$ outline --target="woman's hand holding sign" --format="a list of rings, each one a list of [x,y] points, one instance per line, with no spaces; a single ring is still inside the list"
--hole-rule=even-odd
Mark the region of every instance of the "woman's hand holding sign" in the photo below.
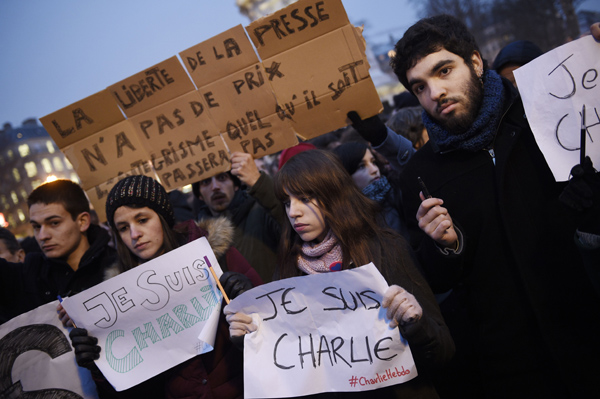
[[[386,291],[383,297],[382,306],[387,309],[387,318],[391,320],[389,324],[393,329],[399,325],[404,325],[417,322],[422,317],[423,311],[419,303],[413,295],[398,285],[391,285]]]

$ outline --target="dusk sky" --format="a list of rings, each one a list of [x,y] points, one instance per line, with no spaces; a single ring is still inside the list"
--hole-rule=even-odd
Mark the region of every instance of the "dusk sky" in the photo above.
[[[42,117],[82,99],[211,37],[239,24],[245,26],[250,23],[248,18],[240,14],[234,0],[180,0],[165,2],[150,0],[107,0],[92,2],[77,0],[26,0],[2,0],[0,4],[0,52],[2,61],[0,69],[0,126],[7,122],[18,127],[25,119]],[[342,0],[351,22],[355,25],[365,24],[364,36],[368,42],[377,43],[388,41],[391,34],[398,40],[405,30],[418,19],[416,8],[407,0]],[[587,0],[579,8],[600,11],[600,0]]]

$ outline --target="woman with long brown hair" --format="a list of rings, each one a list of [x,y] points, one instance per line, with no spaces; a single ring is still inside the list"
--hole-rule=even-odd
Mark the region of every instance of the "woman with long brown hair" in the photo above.
[[[277,275],[278,279],[350,269],[374,262],[390,286],[384,294],[382,306],[387,309],[387,316],[392,327],[397,326],[410,345],[420,375],[407,383],[377,390],[377,397],[430,398],[438,397],[429,375],[432,370],[450,359],[454,352],[454,344],[431,291],[416,267],[410,248],[404,238],[390,229],[380,227],[377,222],[378,205],[361,193],[339,161],[332,153],[321,150],[313,150],[300,153],[289,159],[275,177],[275,194],[283,202],[290,223],[286,225],[280,247]],[[228,315],[231,337],[237,337],[256,329],[250,316],[240,313]],[[373,391],[340,394],[344,397],[373,397]],[[319,394],[325,397],[332,394]]]

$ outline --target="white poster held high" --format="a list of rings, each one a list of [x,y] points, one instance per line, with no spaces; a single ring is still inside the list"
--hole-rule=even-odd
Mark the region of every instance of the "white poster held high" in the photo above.
[[[321,392],[366,391],[406,382],[418,375],[408,343],[400,334],[398,328],[390,328],[381,304],[384,292],[389,286],[375,266],[371,264],[350,270],[291,278],[273,282],[255,288],[239,296],[228,305],[227,311],[250,313],[259,325],[258,330],[245,336],[244,347],[244,393],[246,398],[276,398],[302,396]]]
[[[597,170],[600,165],[600,45],[591,36],[587,36],[561,46],[543,55],[514,71],[514,75],[522,98],[528,120],[537,142],[557,181],[568,181],[571,168],[580,162],[582,119],[582,111],[585,105],[585,154],[589,156]]]
[[[209,262],[219,277],[223,273],[206,238],[202,237],[108,280],[63,301],[63,306],[78,327],[87,329],[90,335],[97,337],[101,348],[100,359],[95,362],[103,374],[116,390],[120,391],[136,385],[199,354],[212,351],[220,313],[222,296],[208,268]]]

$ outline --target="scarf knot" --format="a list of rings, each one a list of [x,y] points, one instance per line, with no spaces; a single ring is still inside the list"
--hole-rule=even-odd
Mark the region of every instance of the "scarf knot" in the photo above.
[[[314,274],[341,270],[342,266],[342,250],[337,238],[330,229],[328,233],[322,242],[316,244],[312,244],[308,242],[303,243],[298,259],[298,268],[308,274]]]

